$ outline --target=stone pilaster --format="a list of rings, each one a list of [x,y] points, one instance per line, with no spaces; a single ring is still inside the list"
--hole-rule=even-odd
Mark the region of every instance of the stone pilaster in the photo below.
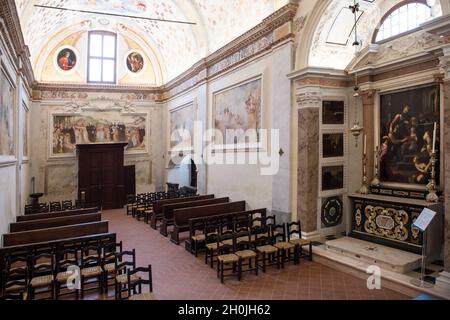
[[[445,233],[444,256],[444,263],[445,271],[450,272],[450,76],[444,83],[443,87],[444,101],[444,122],[443,126],[444,134],[444,148],[445,178]]]
[[[361,96],[363,108],[363,124],[364,132],[367,136],[367,171],[368,183],[370,183],[374,176],[374,163],[375,153],[374,153],[376,145],[375,144],[375,135],[374,137],[375,129],[374,125],[375,123],[374,118],[375,96],[375,91],[371,90],[361,92]]]
[[[298,111],[298,161],[297,194],[297,215],[302,223],[302,231],[308,234],[317,231],[317,208],[319,172],[319,130],[320,108],[322,101],[319,92],[308,92],[297,95]]]

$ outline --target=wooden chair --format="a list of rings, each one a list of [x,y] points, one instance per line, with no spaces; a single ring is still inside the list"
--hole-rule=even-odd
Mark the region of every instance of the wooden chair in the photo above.
[[[136,252],[134,248],[132,251],[124,251],[116,255],[116,259],[115,272],[116,270],[115,281],[115,300],[122,300],[122,293],[128,291],[128,279],[127,274],[129,270],[134,270],[136,267]],[[139,280],[133,276],[132,280]]]
[[[50,202],[50,206],[49,208],[50,212],[57,212],[62,211],[62,207],[60,202]]]
[[[301,223],[302,222],[298,221],[296,222],[292,222],[287,224],[287,228],[288,242],[296,246],[297,261],[300,262],[300,258],[303,257],[307,257],[311,262],[312,260],[312,242],[308,240],[302,239],[301,230]],[[307,254],[303,254],[303,247],[306,247],[307,245],[309,250]],[[298,235],[294,238],[293,235]]]
[[[152,269],[151,264],[146,268],[139,268],[132,270],[127,271],[128,289],[128,299],[136,301],[151,300],[156,300],[153,292]],[[142,285],[149,285],[149,291],[144,293],[142,291]],[[149,275],[147,279],[142,278],[138,273],[145,273]]]
[[[70,277],[72,276],[74,272],[70,270],[70,267],[74,267],[79,268],[78,251],[76,248],[69,248],[65,249],[59,250],[56,253],[56,265],[55,288],[55,300],[58,300],[61,295],[61,289],[69,289],[67,285]],[[77,300],[79,299],[79,290],[75,288],[74,292]]]
[[[237,276],[240,281],[241,275],[239,271],[239,267],[240,257],[234,254],[234,233],[231,229],[226,231],[222,231],[217,237],[217,250],[218,254],[217,259],[217,278],[220,278],[221,283],[224,284],[224,278],[227,277]],[[225,274],[226,271],[231,271],[231,274]]]
[[[27,297],[29,280],[29,276],[28,267],[29,261],[28,257],[20,256],[16,257],[6,257],[5,269],[2,273],[2,296],[8,296],[15,297],[13,296],[23,295],[26,300]]]
[[[274,246],[280,250],[280,259],[281,267],[284,268],[286,262],[294,261],[294,264],[298,264],[298,258],[296,252],[296,245],[293,244],[287,241],[286,230],[286,224],[276,225],[270,227],[272,235],[272,242]]]
[[[30,263],[31,276],[29,285],[28,296],[28,300],[35,300],[36,290],[46,289],[45,291],[41,291],[38,293],[45,293],[50,292],[50,299],[53,300],[55,295],[55,288],[54,284],[55,276],[55,270],[54,257],[53,253],[41,253],[43,254],[34,255],[30,257]]]
[[[23,292],[18,292],[20,293],[13,293],[2,295],[0,295],[0,301],[13,300],[24,300],[25,296]]]
[[[63,201],[62,202],[62,211],[66,211],[74,209],[73,208],[72,200],[65,200]]]
[[[246,227],[242,227],[240,228],[236,228],[233,236],[234,248],[234,254],[239,257],[238,270],[240,280],[243,272],[250,272],[255,271],[255,274],[258,275],[258,255],[253,249],[253,243],[251,239],[251,231]],[[245,271],[243,267],[248,267]]]
[[[102,257],[103,280],[103,281],[105,288],[104,287],[106,294],[108,291],[110,279],[114,280],[116,276],[117,255],[119,254],[114,251],[110,252],[105,252]]]
[[[190,245],[191,243],[190,252],[193,253],[197,258],[199,250],[200,246],[205,244],[205,240],[206,238],[204,233],[205,225],[205,219],[201,218],[202,219],[193,219],[189,221],[190,225]]]
[[[127,196],[127,201],[126,210],[127,216],[130,215],[132,215],[133,211],[133,210],[137,204],[136,199],[136,195],[132,194],[128,195]]]
[[[263,263],[260,266],[264,274],[266,271],[266,267],[270,265],[276,265],[278,270],[280,267],[280,250],[272,245],[273,239],[270,231],[270,227],[266,224],[264,218],[254,218],[252,225],[252,233],[255,237],[254,244],[256,248],[256,252],[262,256],[262,259],[258,259]]]
[[[86,284],[86,280],[89,280],[94,278],[97,280],[99,292],[101,295],[103,292],[103,275],[101,253],[101,247],[97,245],[82,248],[81,253],[80,287],[81,295],[81,299],[85,298],[84,297],[84,293]],[[91,253],[94,252],[94,254]]]
[[[205,224],[205,228],[204,232],[205,238],[205,264],[208,264],[208,259],[212,269],[214,266],[214,258],[217,254],[218,249],[218,245],[217,238],[219,233],[220,223],[217,219],[209,219]]]

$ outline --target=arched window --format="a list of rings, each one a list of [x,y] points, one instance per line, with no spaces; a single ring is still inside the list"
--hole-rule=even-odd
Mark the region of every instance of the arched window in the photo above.
[[[407,32],[416,29],[423,23],[431,19],[432,17],[432,10],[430,6],[428,6],[426,2],[417,1],[408,3],[396,8],[387,15],[382,21],[381,26],[376,34],[375,42],[379,42],[387,39]]]

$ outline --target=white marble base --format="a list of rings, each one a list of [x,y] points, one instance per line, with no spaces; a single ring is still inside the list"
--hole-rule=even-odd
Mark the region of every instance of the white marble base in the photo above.
[[[444,292],[450,296],[450,273],[445,271],[440,273],[439,277],[436,278],[436,283],[435,285],[437,289],[439,289]]]
[[[369,264],[378,266],[383,269],[403,274],[411,271],[421,266],[421,256],[419,255],[392,248],[361,240],[348,237],[344,237],[339,239],[328,241],[325,244],[327,249],[351,258],[355,258]]]

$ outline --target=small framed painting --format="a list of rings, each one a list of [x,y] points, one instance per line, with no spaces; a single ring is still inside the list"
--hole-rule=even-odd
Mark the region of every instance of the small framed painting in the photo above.
[[[335,190],[343,189],[344,187],[344,167],[343,165],[339,165],[337,166],[326,166],[322,167],[322,191]]]
[[[322,124],[327,125],[343,125],[344,123],[344,101],[323,101],[322,110]]]
[[[344,134],[342,133],[331,133],[329,134],[323,134],[323,139],[322,143],[323,143],[322,149],[323,153],[323,158],[330,158],[343,157],[344,155]]]

